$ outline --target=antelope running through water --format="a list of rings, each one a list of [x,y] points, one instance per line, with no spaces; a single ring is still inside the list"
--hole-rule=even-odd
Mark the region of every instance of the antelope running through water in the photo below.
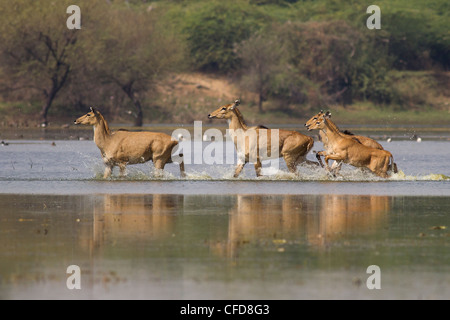
[[[394,173],[398,172],[392,155],[389,151],[372,148],[363,144],[352,136],[342,134],[337,128],[330,118],[330,114],[322,114],[322,115],[307,125],[308,131],[316,129],[321,130],[326,137],[327,147],[326,151],[317,152],[317,157],[324,156],[326,168],[329,172],[330,170],[328,163],[329,160],[342,161],[356,167],[366,167],[380,177],[387,178],[388,176],[387,172],[391,169]]]
[[[338,131],[344,137],[348,137],[368,147],[383,150],[383,146],[373,139],[364,136],[356,135],[346,130],[343,131],[338,128],[334,123],[330,121],[328,125],[333,126],[333,130]],[[312,125],[319,119],[325,116],[331,119],[331,114],[328,110],[325,114],[322,109],[321,111],[306,122],[305,126],[308,128]],[[328,139],[326,134],[321,130],[319,130],[319,136],[325,150],[330,153],[333,153],[332,146],[328,143]],[[339,171],[343,162],[334,162],[332,166],[332,170]],[[323,167],[323,163],[320,157],[316,153],[316,156],[321,166]]]
[[[152,132],[131,132],[126,130],[110,131],[108,124],[101,113],[92,107],[90,112],[74,121],[75,124],[92,125],[94,128],[94,141],[101,152],[102,158],[106,166],[104,173],[104,178],[110,177],[115,166],[119,166],[121,177],[125,174],[126,165],[144,163],[152,160],[156,169],[162,171],[167,163],[172,163],[172,153],[175,151],[178,141],[172,140],[171,136],[164,133]],[[181,177],[185,177],[184,163],[182,157],[184,156],[180,153],[180,171]]]
[[[318,165],[318,163],[307,160],[306,156],[313,146],[314,142],[313,138],[295,131],[281,130],[276,129],[278,132],[278,146],[272,144],[272,130],[261,126],[248,127],[242,115],[237,107],[241,103],[237,99],[234,103],[225,105],[216,110],[208,115],[208,118],[226,119],[229,124],[229,130],[230,134],[233,139],[238,156],[238,163],[235,169],[234,178],[238,177],[247,162],[248,163],[252,157],[255,161],[254,165],[257,176],[261,176],[261,161],[265,159],[265,155],[259,153],[266,151],[267,158],[272,158],[276,157],[273,152],[278,152],[278,157],[283,157],[290,172],[297,173],[297,164],[304,163]]]
[[[343,131],[338,128],[333,122],[329,122],[330,126],[334,126],[334,129],[339,131],[343,136],[351,137],[351,138],[355,139],[365,146],[377,149],[383,150],[383,146],[373,139],[363,136],[354,134],[346,130]],[[315,122],[320,118],[324,116],[331,118],[331,114],[328,110],[325,114],[322,110],[320,112],[307,121],[305,125],[307,128]],[[322,131],[318,131],[325,148],[328,144],[327,137]]]

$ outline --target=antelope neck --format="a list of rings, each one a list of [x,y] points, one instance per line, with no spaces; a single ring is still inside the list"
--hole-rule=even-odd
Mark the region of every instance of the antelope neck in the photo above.
[[[243,119],[241,115],[234,109],[233,112],[233,116],[232,118],[228,120],[229,128],[232,129],[240,129],[247,130],[248,128]]]

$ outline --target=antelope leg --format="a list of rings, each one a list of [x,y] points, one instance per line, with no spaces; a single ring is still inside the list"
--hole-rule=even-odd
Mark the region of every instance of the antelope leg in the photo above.
[[[120,172],[120,177],[124,177],[126,174],[126,165],[124,164],[119,164]]]
[[[336,175],[341,169],[343,161],[336,161],[332,164],[331,168],[332,172]]]
[[[328,162],[330,159],[338,162],[342,162],[344,159],[343,157],[338,154],[327,154],[325,157],[325,161],[327,166],[327,170],[329,171],[333,171],[335,170],[330,170],[328,163]],[[336,173],[332,172],[334,176],[336,175],[334,174]],[[339,167],[340,169],[340,165],[339,163]]]
[[[316,157],[319,163],[322,168],[324,167],[324,165],[322,161],[320,152],[317,152],[316,155]]]
[[[242,164],[238,164],[235,169],[234,178],[237,178],[243,169],[245,164],[246,163],[240,163]]]
[[[107,165],[104,172],[104,179],[106,179],[110,177],[112,173],[113,167],[113,165]]]
[[[262,176],[261,171],[262,164],[261,163],[259,159],[258,158],[257,163],[256,161],[254,165],[257,177],[258,177]]]

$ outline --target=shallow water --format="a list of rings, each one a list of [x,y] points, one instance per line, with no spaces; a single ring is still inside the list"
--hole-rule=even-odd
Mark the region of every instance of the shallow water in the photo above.
[[[188,178],[180,179],[177,165],[167,165],[164,177],[155,177],[152,164],[129,166],[127,178],[102,179],[103,167],[98,149],[92,141],[56,141],[10,140],[8,146],[0,146],[0,299],[79,299],[315,299],[450,299],[450,179],[450,150],[448,141],[394,141],[383,145],[392,152],[401,172],[388,179],[382,179],[345,165],[339,177],[331,177],[319,168],[299,167],[299,176],[288,173],[282,160],[278,166],[264,168],[265,177],[256,178],[252,165],[247,165],[240,179],[232,179],[233,165],[186,164]],[[68,265],[78,265],[81,269],[81,290],[69,290],[66,285]],[[366,271],[369,265],[378,265],[381,271],[381,289],[368,290],[366,281],[370,275]],[[204,142],[193,148],[192,156],[200,145],[203,151],[210,143]],[[321,144],[316,142],[314,150],[321,150]]]
[[[233,179],[234,164],[226,164],[226,159],[235,159],[234,148],[218,142],[206,142],[189,145],[184,142],[187,178],[181,180],[178,165],[168,164],[162,177],[155,175],[152,163],[128,166],[127,175],[124,179],[120,178],[116,167],[113,178],[106,180],[102,179],[104,169],[98,149],[92,141],[35,141],[18,140],[10,141],[8,146],[0,147],[0,193],[57,194],[126,193],[195,194],[347,194],[388,195],[432,195],[443,196],[450,195],[450,153],[449,142],[441,141],[426,141],[419,143],[412,141],[399,141],[384,143],[384,147],[392,152],[400,171],[387,180],[344,164],[338,177],[332,177],[321,168],[299,167],[299,175],[289,173],[284,162],[273,163],[267,162],[263,163],[264,177],[257,178],[252,164],[247,164],[239,178]],[[217,150],[223,150],[222,164],[194,164],[194,156],[212,144],[218,144]],[[321,143],[316,141],[313,151],[321,151]],[[190,154],[186,152],[186,146],[192,146]],[[315,160],[312,152],[307,158]]]
[[[443,197],[366,196],[336,195],[98,195],[1,195],[0,270],[0,299],[78,298],[161,299],[307,299],[315,298],[390,299],[450,299],[450,249],[448,233],[450,201]],[[66,284],[68,266],[76,264],[81,268],[81,290],[68,290]],[[381,268],[381,290],[369,290],[365,284],[369,276],[365,271],[372,264]]]

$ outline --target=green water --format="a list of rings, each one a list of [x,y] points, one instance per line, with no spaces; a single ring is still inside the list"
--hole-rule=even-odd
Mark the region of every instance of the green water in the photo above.
[[[63,195],[0,194],[0,299],[277,299],[450,299],[450,198],[439,196],[333,195],[217,195],[155,194],[117,195],[111,194]],[[69,276],[66,268],[76,264],[81,270],[81,289],[69,290],[66,283]],[[381,289],[368,290],[366,283],[369,276],[367,268],[371,265],[379,265]]]

